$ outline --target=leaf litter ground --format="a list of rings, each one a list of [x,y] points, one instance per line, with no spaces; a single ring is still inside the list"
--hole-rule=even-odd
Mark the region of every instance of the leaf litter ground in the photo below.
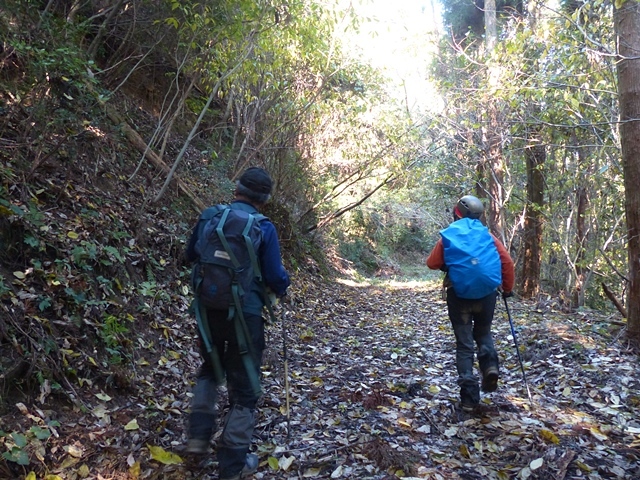
[[[459,408],[455,366],[455,343],[437,282],[393,282],[355,283],[347,281],[324,283],[307,279],[296,282],[288,300],[277,307],[277,316],[284,320],[288,358],[288,397],[284,376],[282,323],[270,324],[264,361],[264,396],[260,404],[254,446],[261,462],[256,479],[342,478],[387,480],[397,478],[456,479],[561,479],[640,478],[640,378],[637,355],[621,343],[622,335],[611,328],[610,318],[591,310],[567,315],[552,306],[509,300],[532,399],[528,398],[503,303],[498,303],[493,331],[502,366],[498,392],[483,395],[479,410],[468,415]],[[199,458],[185,454],[185,422],[190,390],[199,362],[193,320],[186,315],[186,304],[176,308],[175,318],[158,319],[139,340],[135,363],[136,388],[106,392],[89,384],[76,387],[77,407],[55,404],[56,396],[44,393],[30,405],[17,404],[15,415],[3,416],[3,431],[24,431],[55,420],[54,434],[45,441],[32,440],[27,446],[33,464],[21,470],[10,460],[0,464],[0,478],[27,478],[29,470],[40,470],[61,479],[217,479],[213,438],[211,455]]]

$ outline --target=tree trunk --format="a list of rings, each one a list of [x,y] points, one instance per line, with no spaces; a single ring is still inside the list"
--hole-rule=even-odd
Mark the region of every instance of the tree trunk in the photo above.
[[[640,190],[638,186],[640,182],[640,0],[627,0],[620,2],[614,2],[620,6],[614,10],[614,25],[617,36],[618,52],[617,68],[620,120],[620,132],[625,192],[625,206],[627,230],[629,274],[629,285],[627,297],[628,333],[631,338],[640,340]]]
[[[497,85],[501,71],[489,62],[489,67],[487,71],[487,91],[486,102],[488,115],[486,131],[484,136],[485,156],[484,169],[487,176],[486,183],[488,190],[489,207],[486,216],[488,228],[505,244],[504,229],[502,218],[502,210],[504,202],[503,184],[504,178],[504,167],[499,116],[500,116],[498,101],[492,96],[491,90]],[[484,8],[486,59],[490,58],[497,42],[496,0],[485,0]]]
[[[485,40],[486,48],[488,53],[492,52],[497,42],[497,30],[496,7],[496,0],[485,0],[484,4],[485,14],[484,12],[485,28]]]
[[[587,230],[586,219],[589,206],[589,201],[587,187],[583,186],[578,186],[576,193],[576,201],[577,205],[576,216],[576,234],[577,248],[575,264],[575,272],[576,276],[572,296],[572,308],[584,306],[584,296],[585,283],[587,275],[587,269],[585,266],[587,238]]]
[[[89,59],[95,60],[98,49],[102,42],[105,33],[108,27],[113,19],[120,11],[127,0],[118,0],[118,3],[112,7],[106,19],[102,22],[96,35],[92,41],[87,51],[87,55]]]
[[[546,159],[546,151],[544,146],[540,144],[539,134],[535,133],[530,139],[531,144],[525,149],[527,177],[527,199],[523,234],[524,242],[524,248],[521,295],[525,298],[532,298],[539,294],[542,251],[542,241],[543,221],[542,208],[544,204],[544,166]]]
[[[488,177],[487,182],[489,190],[489,206],[487,214],[487,223],[489,228],[495,236],[505,243],[504,227],[502,217],[502,211],[504,204],[504,190],[503,188],[505,171],[501,140],[499,115],[497,103],[495,99],[489,98],[489,122],[487,136],[487,171]]]

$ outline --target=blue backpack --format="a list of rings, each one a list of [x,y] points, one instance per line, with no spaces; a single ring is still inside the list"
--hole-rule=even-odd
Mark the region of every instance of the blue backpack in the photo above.
[[[447,228],[440,232],[444,248],[444,260],[448,270],[448,275],[457,296],[466,299],[480,299],[495,291],[502,283],[501,263],[499,255],[492,236],[484,225],[477,219],[464,218],[454,222]]]

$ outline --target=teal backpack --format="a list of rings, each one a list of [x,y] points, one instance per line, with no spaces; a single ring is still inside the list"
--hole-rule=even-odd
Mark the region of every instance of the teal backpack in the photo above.
[[[440,232],[444,248],[444,260],[448,270],[448,275],[457,296],[466,299],[480,299],[495,291],[502,283],[501,263],[499,255],[492,236],[479,219],[464,218],[454,222],[447,228]]]
[[[225,205],[219,205],[207,211],[208,220],[204,225],[195,246],[195,250],[199,258],[192,273],[192,287],[203,307],[218,310],[241,310],[245,293],[249,292],[254,278],[261,282],[261,274],[257,257],[257,253],[262,241],[262,233],[259,223],[267,217],[257,213],[252,214],[240,209],[235,209]]]

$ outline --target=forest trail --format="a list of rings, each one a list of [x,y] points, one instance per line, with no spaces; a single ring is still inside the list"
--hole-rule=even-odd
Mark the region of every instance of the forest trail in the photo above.
[[[501,381],[497,393],[483,394],[481,414],[469,415],[459,409],[454,358],[455,344],[438,281],[427,283],[380,283],[372,285],[339,285],[292,312],[297,328],[291,332],[290,367],[292,374],[292,440],[288,443],[301,474],[320,468],[326,478],[386,478],[382,471],[421,478],[640,478],[639,378],[636,355],[621,353],[621,347],[608,332],[608,319],[593,312],[565,316],[551,308],[509,300],[534,402],[530,406],[503,302],[498,302],[494,323],[494,335],[501,362]],[[283,475],[264,478],[299,478]],[[286,443],[278,435],[276,444]]]
[[[553,305],[534,305],[511,299],[510,306],[522,351],[534,405],[529,403],[503,303],[498,303],[494,323],[494,334],[501,361],[501,378],[497,393],[483,394],[480,412],[470,415],[459,410],[454,359],[454,342],[438,280],[433,281],[356,283],[344,281],[326,284],[311,279],[294,282],[289,299],[277,307],[277,315],[285,319],[288,358],[290,415],[287,419],[282,348],[282,323],[269,325],[264,370],[264,397],[261,401],[254,445],[262,463],[255,479],[339,478],[362,479],[424,478],[428,479],[603,478],[640,478],[640,379],[636,355],[625,350],[611,330],[610,319],[591,311],[567,315],[554,310]],[[80,478],[111,479],[217,479],[214,461],[184,455],[184,427],[190,386],[199,362],[195,349],[193,322],[184,318],[159,319],[141,343],[136,362],[137,386],[129,391],[84,394],[82,410],[53,405],[54,396],[24,407],[10,423],[55,419],[60,424],[45,446],[42,464],[62,479]],[[28,478],[8,461],[0,471],[0,478]],[[12,428],[5,420],[4,430]]]

